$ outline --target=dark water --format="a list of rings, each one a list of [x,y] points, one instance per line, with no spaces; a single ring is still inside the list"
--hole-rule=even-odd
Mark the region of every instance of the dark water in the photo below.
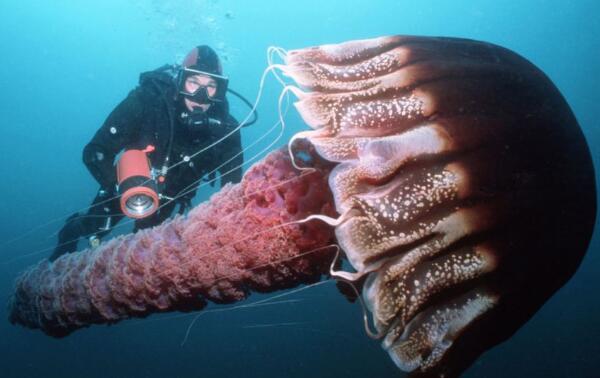
[[[232,87],[253,99],[266,61],[266,49],[273,44],[288,49],[391,34],[439,35],[479,39],[501,44],[529,58],[550,76],[570,103],[588,139],[597,167],[599,163],[600,139],[597,101],[600,23],[597,17],[600,7],[595,1],[322,1],[150,1],[0,1],[0,48],[3,67],[0,71],[0,155],[2,159],[0,195],[0,294],[5,302],[11,293],[13,280],[20,271],[49,254],[64,216],[88,205],[97,187],[81,163],[81,150],[110,111],[137,82],[138,73],[180,60],[191,46],[209,43],[221,53]],[[0,321],[0,377],[381,377],[402,375],[376,343],[369,340],[362,329],[359,307],[345,302],[330,282],[287,297],[297,302],[201,315],[184,346],[180,345],[193,316],[174,318],[164,315],[141,321],[128,321],[112,327],[96,326],[59,340]],[[598,377],[599,369],[600,262],[597,233],[578,274],[541,309],[512,339],[488,352],[465,375],[469,377]],[[261,123],[243,132],[243,142],[247,145],[277,121],[277,99],[281,89],[272,78],[266,82],[264,99],[260,106]],[[304,127],[296,114],[289,114],[287,135]],[[240,119],[245,115],[244,106],[234,103],[233,112]],[[197,200],[205,199],[211,190],[202,190]],[[128,232],[126,225],[117,231]],[[0,320],[8,315],[2,310]]]

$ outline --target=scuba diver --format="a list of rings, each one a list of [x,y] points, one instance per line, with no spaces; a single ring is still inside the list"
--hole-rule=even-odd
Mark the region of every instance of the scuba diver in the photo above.
[[[228,87],[228,80],[223,74],[219,58],[213,49],[207,46],[197,46],[188,53],[181,65],[166,65],[156,70],[140,74],[138,86],[114,109],[83,151],[83,162],[101,186],[86,214],[75,213],[69,217],[58,235],[58,244],[50,257],[50,261],[76,250],[79,238],[86,237],[93,248],[125,216],[136,219],[134,231],[157,225],[169,217],[177,205],[179,214],[183,214],[190,206],[200,180],[208,180],[213,183],[218,169],[222,186],[229,182],[237,183],[241,180],[243,159],[239,124],[230,114],[226,92],[230,92],[252,107],[245,98]],[[256,122],[257,115],[254,111],[254,118],[243,126]]]

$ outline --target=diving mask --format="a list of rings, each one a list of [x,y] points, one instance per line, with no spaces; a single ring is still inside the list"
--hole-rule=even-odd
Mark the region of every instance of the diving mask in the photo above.
[[[179,94],[193,102],[200,104],[205,104],[215,102],[221,102],[225,100],[225,95],[227,91],[228,81],[227,77],[193,69],[182,67],[178,76],[178,86]]]

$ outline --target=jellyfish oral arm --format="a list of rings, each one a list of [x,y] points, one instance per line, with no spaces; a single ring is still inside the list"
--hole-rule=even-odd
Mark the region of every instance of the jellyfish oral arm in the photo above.
[[[30,268],[17,279],[15,295],[10,306],[10,321],[32,328],[39,328],[51,336],[62,337],[77,329],[93,324],[113,323],[126,318],[143,317],[155,312],[202,309],[208,301],[227,303],[242,300],[252,291],[267,292],[316,281],[329,267],[335,249],[326,247],[332,242],[333,230],[318,220],[298,223],[310,214],[331,214],[332,207],[326,176],[315,170],[306,175],[294,169],[285,153],[278,150],[248,171],[241,184],[228,186],[184,217],[178,217],[157,227],[113,239],[92,250],[66,255],[51,263],[45,260]]]

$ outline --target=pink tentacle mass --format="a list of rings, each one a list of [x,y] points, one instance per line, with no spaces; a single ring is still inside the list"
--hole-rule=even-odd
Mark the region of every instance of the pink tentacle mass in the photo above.
[[[302,174],[293,168],[287,155],[278,150],[249,170],[240,184],[226,187],[208,201],[194,209],[185,217],[178,217],[157,227],[113,239],[94,249],[66,255],[51,263],[45,259],[23,273],[17,281],[15,295],[11,304],[10,321],[32,328],[39,328],[53,336],[64,336],[77,329],[95,323],[112,323],[129,317],[142,317],[154,312],[199,309],[205,306],[207,300],[223,303],[245,299],[251,290],[266,292],[315,281],[328,269],[334,248],[324,248],[332,241],[333,230],[316,221],[293,223],[311,214],[332,214],[331,197],[324,174],[316,170]]]

